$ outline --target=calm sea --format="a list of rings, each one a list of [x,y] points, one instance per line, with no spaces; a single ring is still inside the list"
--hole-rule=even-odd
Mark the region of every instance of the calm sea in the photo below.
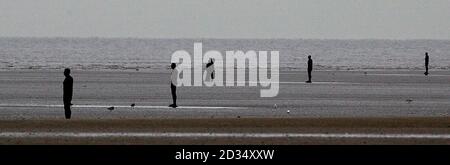
[[[169,65],[172,53],[178,50],[185,50],[193,54],[194,42],[203,42],[203,52],[210,50],[219,50],[225,57],[225,51],[233,50],[250,51],[271,51],[276,50],[280,52],[280,70],[303,70],[306,66],[307,55],[312,55],[316,69],[321,70],[381,70],[385,69],[404,70],[416,70],[423,69],[425,51],[430,53],[430,68],[436,70],[443,70],[450,69],[450,40],[340,40],[288,39],[150,39],[116,38],[112,39],[102,38],[0,38],[0,70],[29,69],[61,69],[67,67],[83,70],[119,70],[136,69],[165,70]]]

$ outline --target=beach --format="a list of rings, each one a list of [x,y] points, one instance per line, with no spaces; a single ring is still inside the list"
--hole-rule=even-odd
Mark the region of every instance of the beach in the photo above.
[[[62,72],[54,70],[0,70],[0,122],[1,128],[0,143],[5,144],[449,144],[450,122],[450,73],[443,71],[431,71],[429,76],[424,76],[422,71],[381,70],[361,71],[313,71],[313,84],[304,83],[307,77],[306,72],[296,71],[280,71],[280,89],[277,97],[269,98],[258,97],[262,87],[181,87],[177,88],[179,108],[166,107],[171,104],[169,70],[151,71],[73,70],[74,84],[72,120],[65,120],[62,104],[62,82],[64,78]],[[97,135],[104,132],[126,134],[131,136],[122,136],[113,133],[109,138]],[[63,133],[95,133],[80,137]],[[25,136],[21,133],[31,133],[47,133],[41,136]],[[378,136],[378,135],[402,134],[412,136]],[[106,109],[112,106],[116,107],[112,112]],[[341,136],[349,133],[358,136]],[[433,136],[421,138],[423,134]],[[211,133],[211,136],[197,133]],[[129,105],[136,103],[134,109]],[[135,133],[145,133],[140,136]]]

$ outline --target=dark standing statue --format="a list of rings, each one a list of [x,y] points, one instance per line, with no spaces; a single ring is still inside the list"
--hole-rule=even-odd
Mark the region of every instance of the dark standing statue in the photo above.
[[[425,66],[426,72],[423,74],[427,75],[430,73],[428,73],[429,59],[428,52],[426,52],[425,55]]]
[[[64,74],[65,78],[63,84],[63,98],[65,113],[65,117],[66,119],[70,119],[71,117],[71,108],[72,102],[71,104],[73,93],[73,79],[70,75],[70,69],[66,68],[64,71]]]
[[[308,81],[305,82],[307,83],[311,83],[312,82],[311,79],[311,74],[313,67],[313,62],[311,58],[311,55],[309,55],[308,58],[308,64],[307,62],[308,66],[307,70],[308,72]]]
[[[171,92],[172,96],[173,104],[172,104],[168,106],[174,108],[178,107],[176,101],[177,99],[176,90],[178,78],[178,72],[179,72],[177,68],[176,69],[177,65],[174,63],[172,63],[171,66],[172,71],[171,76]]]

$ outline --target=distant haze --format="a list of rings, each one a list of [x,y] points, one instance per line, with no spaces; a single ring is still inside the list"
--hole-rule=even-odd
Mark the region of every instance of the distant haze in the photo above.
[[[0,37],[128,37],[151,38],[303,38],[336,39],[450,39],[450,0],[444,0],[131,0],[127,1],[123,0],[0,0]]]

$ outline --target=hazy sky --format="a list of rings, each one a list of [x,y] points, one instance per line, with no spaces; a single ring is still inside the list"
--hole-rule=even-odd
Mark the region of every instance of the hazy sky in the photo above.
[[[322,38],[345,39],[352,38],[357,39],[366,38],[411,39],[450,39],[450,0],[0,0],[0,36],[68,37],[131,37],[154,38],[294,38]]]

